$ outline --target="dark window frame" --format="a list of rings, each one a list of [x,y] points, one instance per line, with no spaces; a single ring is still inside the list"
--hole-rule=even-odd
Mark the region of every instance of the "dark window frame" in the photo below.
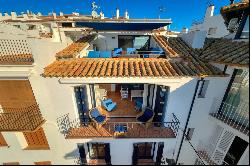
[[[210,81],[208,80],[203,80],[202,83],[201,87],[198,94],[198,98],[205,98],[206,96],[207,91],[209,84]],[[207,86],[205,86],[206,84],[207,82]],[[207,89],[204,89],[205,88]]]
[[[149,40],[148,44],[147,48],[148,46],[148,50],[150,50],[151,38],[151,36],[149,35],[118,35],[118,48],[119,46],[119,41],[120,37],[125,37],[123,36],[127,37],[125,36],[132,37],[133,37],[133,41],[136,37],[149,37],[149,39],[147,40]],[[134,43],[132,44],[134,45]],[[135,46],[133,46],[133,47],[134,47]]]
[[[105,155],[104,153],[104,156],[100,156],[99,154],[99,150],[101,150],[98,148],[103,148],[104,152],[105,153],[105,148],[106,144],[104,143],[87,143],[88,151],[90,160],[91,159],[105,159]],[[92,156],[90,152],[90,151],[94,149],[91,149],[90,148],[90,144],[92,148],[94,147],[92,146],[96,146],[97,155],[96,156]],[[99,146],[103,146],[104,147],[99,147]]]

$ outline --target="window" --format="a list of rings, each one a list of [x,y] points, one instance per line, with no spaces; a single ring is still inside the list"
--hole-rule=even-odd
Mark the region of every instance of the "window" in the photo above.
[[[186,140],[191,140],[194,132],[194,128],[188,128],[188,130],[186,136]]]
[[[139,159],[152,159],[154,155],[153,153],[155,152],[151,150],[155,149],[155,143],[148,142],[150,143],[139,143],[136,145],[138,152],[137,150],[137,155]]]
[[[36,132],[23,132],[23,134],[27,142],[28,146],[28,147],[24,149],[27,150],[49,150],[49,145],[43,129],[43,128],[38,129]]]
[[[240,38],[244,39],[248,39],[249,37],[249,17],[248,15],[247,20],[244,26],[243,30],[241,34],[241,37]]]
[[[208,33],[208,35],[212,35],[216,34],[217,28],[218,27],[212,27],[214,28],[209,28]]]
[[[198,95],[199,98],[205,98],[206,92],[209,84],[209,80],[203,80],[200,90],[200,91]]]
[[[89,144],[88,145],[90,158],[93,159],[105,159],[105,144],[99,143],[91,143]]]
[[[70,23],[64,22],[66,23],[62,23],[62,27],[72,27],[72,23]]]
[[[51,165],[51,162],[49,161],[43,161],[39,162],[34,162],[35,165]]]

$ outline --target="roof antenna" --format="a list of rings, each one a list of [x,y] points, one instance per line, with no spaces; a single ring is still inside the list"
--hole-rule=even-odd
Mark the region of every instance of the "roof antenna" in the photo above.
[[[161,6],[160,5],[158,9],[159,11],[159,18],[160,20],[160,15],[165,12],[166,12],[166,8],[162,5]]]
[[[96,3],[94,1],[91,3],[92,13],[91,14],[93,18],[97,18],[98,16],[98,14],[96,10],[100,8],[97,4],[96,6]]]

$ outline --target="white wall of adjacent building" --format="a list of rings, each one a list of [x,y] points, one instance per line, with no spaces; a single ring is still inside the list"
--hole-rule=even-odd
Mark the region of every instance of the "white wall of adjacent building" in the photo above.
[[[231,133],[235,136],[239,137],[249,143],[249,137],[237,130],[229,126],[223,122],[212,117],[209,113],[216,111],[219,107],[222,101],[227,88],[231,77],[226,77],[224,78],[219,78],[205,79],[209,80],[209,84],[205,98],[196,98],[193,109],[188,126],[188,128],[194,128],[194,132],[191,141],[192,145],[198,150],[201,143],[209,146],[211,142],[211,138],[216,130],[217,125],[223,128],[222,129]],[[198,157],[197,155],[190,145],[189,142],[184,139],[183,146],[180,155],[178,163],[181,163],[193,165]],[[247,163],[246,154],[249,148],[247,148],[241,158],[238,164]],[[228,67],[225,73],[232,75],[234,68]],[[217,65],[218,67],[223,68],[223,65]]]
[[[229,34],[229,33],[225,24],[224,25],[224,20],[222,16],[220,15],[214,15],[214,6],[209,6],[206,11],[206,13],[202,22],[198,24],[194,24],[190,29],[190,31],[206,31],[207,33],[207,37],[210,38],[220,38],[225,36]]]

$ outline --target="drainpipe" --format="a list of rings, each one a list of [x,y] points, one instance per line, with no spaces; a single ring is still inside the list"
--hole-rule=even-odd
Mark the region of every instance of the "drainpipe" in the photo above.
[[[197,81],[196,85],[195,90],[192,101],[189,111],[185,126],[182,137],[180,146],[179,147],[179,148],[176,160],[176,164],[178,163],[179,157],[183,143],[185,135],[189,122],[193,108],[196,97],[198,91],[199,85],[200,82],[204,80],[204,78],[201,78],[201,79]]]

